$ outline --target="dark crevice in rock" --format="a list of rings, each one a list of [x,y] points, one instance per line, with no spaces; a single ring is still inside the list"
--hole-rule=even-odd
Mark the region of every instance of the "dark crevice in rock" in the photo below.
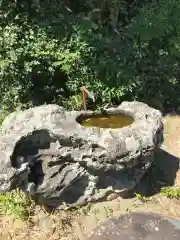
[[[42,166],[42,161],[38,161],[40,162],[37,162],[34,164],[35,165],[29,168],[28,179],[29,182],[33,182],[36,185],[41,185],[43,182],[45,174],[43,171]]]

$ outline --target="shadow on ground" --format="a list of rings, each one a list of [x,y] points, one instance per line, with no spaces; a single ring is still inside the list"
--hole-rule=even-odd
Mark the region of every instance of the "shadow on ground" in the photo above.
[[[176,175],[177,173],[180,169],[180,159],[176,157],[161,149],[158,149],[155,153],[154,161],[151,167],[151,168],[141,180],[139,184],[136,187],[134,191],[135,192],[148,197],[153,195],[159,193],[162,187],[166,187],[174,185],[176,179]]]

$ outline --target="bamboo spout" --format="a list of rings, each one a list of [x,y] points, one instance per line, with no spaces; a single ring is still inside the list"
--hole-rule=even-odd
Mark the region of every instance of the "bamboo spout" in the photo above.
[[[93,102],[95,102],[95,98],[93,94],[87,90],[88,89],[84,86],[81,87],[82,97],[82,101],[83,107],[86,112],[87,108],[87,104],[86,102],[87,100],[87,96],[93,100]]]

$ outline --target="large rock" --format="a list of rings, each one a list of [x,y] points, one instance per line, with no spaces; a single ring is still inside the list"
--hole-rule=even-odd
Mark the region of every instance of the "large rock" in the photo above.
[[[180,239],[180,220],[167,219],[160,215],[152,213],[146,213],[132,212],[118,217],[114,217],[106,221],[92,231],[91,236],[86,240],[102,240],[106,239],[107,240],[141,240],[139,239],[148,240],[176,240]]]
[[[163,126],[161,113],[145,104],[138,102],[123,102],[119,107],[106,110],[106,114],[123,114],[132,116],[134,120],[133,124],[119,129],[107,129],[92,127],[83,127],[76,120],[82,117],[98,114],[98,112],[77,112],[73,111],[69,112],[62,108],[56,105],[46,105],[12,113],[4,121],[2,125],[2,132],[0,138],[0,192],[6,192],[18,187],[27,193],[36,197],[40,203],[47,205],[56,207],[63,201],[71,205],[82,204],[104,198],[109,194],[113,192],[120,192],[133,189],[138,182],[150,166],[153,159],[154,150],[163,142]]]

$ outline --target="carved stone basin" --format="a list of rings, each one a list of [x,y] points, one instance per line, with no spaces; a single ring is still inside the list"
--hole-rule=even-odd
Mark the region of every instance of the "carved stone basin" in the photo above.
[[[26,193],[36,197],[41,204],[57,207],[62,201],[72,206],[75,205],[85,204],[90,201],[105,200],[110,193],[119,193],[133,189],[151,165],[154,151],[163,142],[163,130],[162,117],[161,113],[145,104],[138,102],[123,102],[119,107],[107,109],[102,112],[94,111],[79,112],[73,111],[69,112],[57,105],[46,105],[12,113],[4,121],[2,125],[2,133],[0,137],[0,192],[4,192],[19,187]]]

